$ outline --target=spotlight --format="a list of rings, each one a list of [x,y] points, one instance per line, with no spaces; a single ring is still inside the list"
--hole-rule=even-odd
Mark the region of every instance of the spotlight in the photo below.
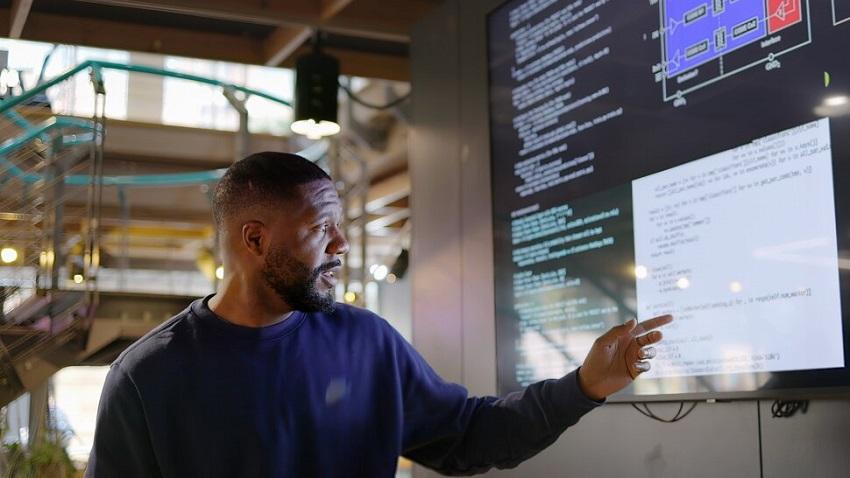
[[[357,294],[351,291],[347,291],[346,293],[345,291],[344,298],[343,296],[345,302],[350,304],[355,302],[357,298]]]
[[[314,41],[314,48],[312,52],[302,56],[296,61],[295,102],[295,112],[291,130],[297,134],[304,135],[311,139],[319,139],[339,133],[340,127],[337,121],[339,62],[336,58],[326,54],[320,50],[318,35]]]
[[[0,259],[3,263],[8,264],[15,262],[18,258],[18,254],[17,250],[11,247],[4,247],[0,252]]]
[[[827,106],[840,106],[846,104],[848,101],[848,97],[843,95],[828,97],[824,99],[824,104]]]
[[[75,274],[74,273],[73,280],[75,284],[79,284],[83,283],[84,279],[84,276],[81,274]]]
[[[52,267],[54,259],[54,254],[52,250],[50,251],[41,251],[39,255],[39,261],[40,267],[46,268],[47,267]]]
[[[379,265],[375,270],[373,273],[373,278],[374,276],[375,280],[380,281],[384,280],[387,276],[389,272],[389,269],[384,265]]]
[[[222,265],[221,265],[217,267],[215,271],[215,275],[218,280],[222,280],[224,277],[224,269]]]
[[[302,135],[313,140],[318,140],[326,136],[331,136],[339,133],[340,127],[337,123],[324,120],[317,122],[311,118],[307,119],[294,121],[291,125],[291,129],[294,133]]]

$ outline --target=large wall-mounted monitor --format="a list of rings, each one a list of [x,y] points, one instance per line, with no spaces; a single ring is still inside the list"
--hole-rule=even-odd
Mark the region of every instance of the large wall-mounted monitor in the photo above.
[[[813,396],[850,392],[850,60],[850,0],[511,0],[488,15],[488,35],[498,372],[501,393],[514,390],[537,380],[559,376],[579,366],[594,339],[610,327],[636,316],[641,320],[667,312],[675,317],[650,371],[614,399],[635,400]]]

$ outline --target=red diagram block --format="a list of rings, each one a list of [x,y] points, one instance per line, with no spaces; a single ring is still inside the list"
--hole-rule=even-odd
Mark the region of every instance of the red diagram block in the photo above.
[[[767,0],[768,30],[771,34],[797,23],[802,20],[802,15],[801,0]]]

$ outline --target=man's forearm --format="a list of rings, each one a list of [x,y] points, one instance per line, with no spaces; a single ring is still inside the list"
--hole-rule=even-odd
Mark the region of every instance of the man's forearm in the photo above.
[[[501,399],[469,398],[470,403],[475,409],[467,428],[458,435],[407,453],[409,457],[444,474],[472,474],[485,471],[490,468],[512,468],[541,451],[556,440],[565,429],[574,424],[585,414],[601,404],[586,397],[579,386],[576,371],[560,379],[543,381],[533,384],[522,391],[513,393]]]

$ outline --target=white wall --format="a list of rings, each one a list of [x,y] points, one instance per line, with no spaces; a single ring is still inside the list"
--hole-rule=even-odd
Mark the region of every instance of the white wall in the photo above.
[[[412,334],[411,303],[411,282],[408,275],[394,283],[390,283],[385,281],[379,283],[379,313],[383,317],[407,340],[411,340]]]
[[[445,378],[463,383],[475,394],[494,394],[496,381],[488,125],[485,16],[500,0],[459,1],[448,0],[415,28],[412,41],[413,123],[410,145],[413,228],[411,259],[413,320],[414,345]],[[493,472],[491,476],[650,477],[850,477],[850,405],[847,401],[813,401],[807,414],[787,419],[770,419],[770,402],[740,401],[701,405],[683,421],[671,425],[650,421],[627,405],[608,405],[589,414],[549,449],[512,471]],[[661,416],[673,416],[674,405],[659,404],[652,407]],[[426,470],[416,469],[416,477],[435,476]]]

